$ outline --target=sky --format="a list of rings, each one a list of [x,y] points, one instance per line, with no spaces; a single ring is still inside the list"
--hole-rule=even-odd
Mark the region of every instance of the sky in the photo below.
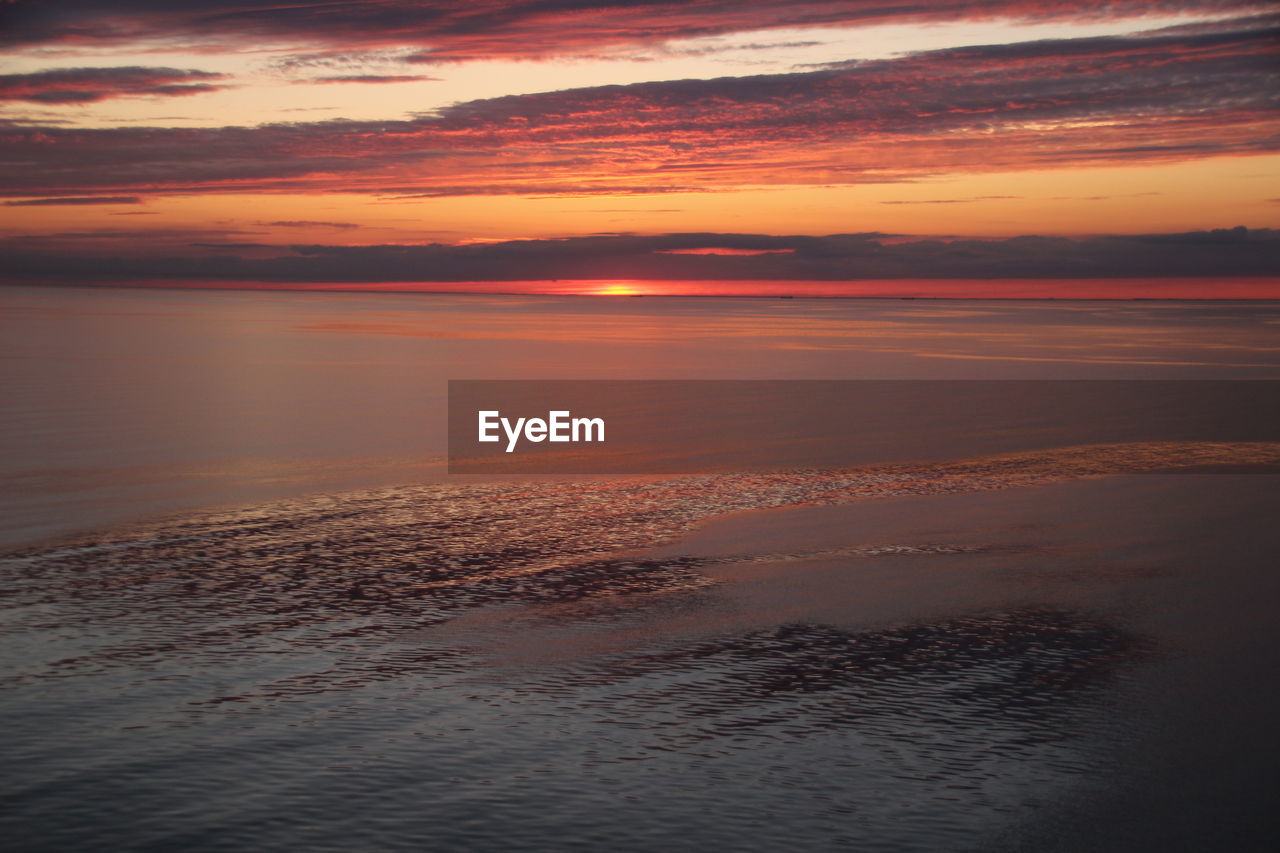
[[[1003,294],[1157,296],[1164,280],[1181,296],[1280,297],[1280,17],[1273,4],[1243,0],[903,2],[892,0],[691,0],[665,3],[570,0],[451,0],[447,2],[297,0],[0,0],[0,281],[180,286],[333,287],[602,293],[867,294],[885,282],[946,283],[945,294]]]

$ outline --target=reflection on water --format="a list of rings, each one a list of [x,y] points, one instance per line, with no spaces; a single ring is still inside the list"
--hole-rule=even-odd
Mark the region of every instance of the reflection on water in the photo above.
[[[700,570],[715,558],[646,559],[618,554],[676,538],[704,518],[737,511],[878,497],[960,493],[1058,481],[1067,478],[1219,462],[1271,462],[1280,460],[1275,444],[1170,443],[1102,446],[1020,454],[940,466],[888,466],[867,471],[708,475],[675,480],[446,484],[326,495],[241,510],[194,515],[11,553],[4,561],[12,610],[5,632],[73,630],[91,618],[102,635],[77,653],[28,662],[28,680],[78,676],[117,666],[144,666],[179,653],[191,661],[234,654],[241,645],[267,636],[284,649],[350,641],[380,641],[399,631],[428,626],[468,609],[493,604],[556,602],[697,590],[714,582]],[[387,677],[397,666],[359,652],[339,672],[308,680],[308,690]],[[862,556],[964,551],[966,547],[941,542],[854,548]]]
[[[715,554],[654,550],[709,517],[744,510],[910,496],[930,501],[977,492],[1038,494],[1046,484],[1186,464],[1277,462],[1275,445],[1138,445],[1064,450],[924,467],[604,482],[453,484],[350,492],[173,518],[9,552],[3,559],[6,657],[0,722],[12,736],[1,829],[30,849],[470,849],[819,849],[849,845],[868,850],[985,849],[1059,794],[1114,766],[1107,747],[1126,725],[1107,711],[1141,664],[1171,657],[1161,643],[1079,595],[1160,576],[1096,570],[1095,562],[1128,563],[1077,549],[1063,558],[1034,523],[1013,539],[994,529],[948,538],[925,527],[907,538]],[[923,610],[884,611],[878,621],[841,602],[882,596],[876,576],[915,580],[931,574],[981,594],[951,596],[944,583],[908,591]],[[1049,573],[1061,597],[1005,583],[1010,573],[1065,561],[1079,573]],[[826,599],[847,616],[830,622],[786,617],[797,600],[816,613]],[[842,584],[812,573],[825,567],[841,573]],[[762,571],[772,585],[750,589]]]
[[[603,298],[404,294],[221,292],[0,286],[0,384],[6,399],[0,418],[0,546],[125,521],[169,509],[242,504],[315,491],[422,482],[424,461],[444,453],[447,379],[1259,379],[1280,376],[1279,303],[1078,302]]]

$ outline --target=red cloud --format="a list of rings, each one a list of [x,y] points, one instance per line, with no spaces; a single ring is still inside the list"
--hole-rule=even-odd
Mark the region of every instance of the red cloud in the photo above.
[[[0,191],[12,195],[248,191],[358,192],[390,196],[481,194],[619,194],[724,189],[766,183],[823,184],[902,180],[947,170],[1006,170],[1086,164],[1128,163],[1274,151],[1280,96],[1274,30],[1242,30],[1068,40],[938,51],[795,74],[645,83],[506,97],[463,103],[417,120],[266,125],[257,128],[72,130],[55,128],[9,128],[1,133]]]
[[[1269,8],[1264,0],[1043,0],[938,0],[928,3],[873,0],[686,0],[678,4],[660,0],[622,3],[579,0],[438,0],[429,4],[406,0],[364,0],[358,3],[334,3],[329,0],[293,0],[287,4],[262,0],[170,0],[161,4],[147,0],[16,0],[0,6],[0,44],[31,45],[54,43],[103,44],[172,39],[239,46],[247,42],[295,44],[335,48],[401,46],[421,46],[420,62],[447,62],[501,57],[534,58],[571,54],[595,54],[613,49],[657,45],[674,39],[781,28],[980,19],[1058,20],[1119,18],[1185,12],[1210,16]]]
[[[133,66],[125,67],[57,69],[25,74],[0,75],[0,101],[24,101],[47,104],[87,103],[122,97],[153,96],[182,96],[214,91],[224,87],[204,82],[224,79],[226,75],[195,70]]]

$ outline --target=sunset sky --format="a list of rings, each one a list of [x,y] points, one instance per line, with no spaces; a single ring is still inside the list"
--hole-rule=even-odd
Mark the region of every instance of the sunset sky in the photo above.
[[[469,282],[586,281],[578,292],[664,292],[643,281],[772,280],[758,292],[808,292],[794,281],[1056,279],[1062,297],[1095,292],[1079,281],[1179,279],[1180,295],[1279,296],[1280,220],[1280,16],[1272,3],[1229,0],[1134,2],[940,0],[927,4],[872,0],[690,0],[676,3],[490,0],[476,2],[188,0],[0,0],[0,276],[11,282],[261,286],[342,285],[484,289]]]

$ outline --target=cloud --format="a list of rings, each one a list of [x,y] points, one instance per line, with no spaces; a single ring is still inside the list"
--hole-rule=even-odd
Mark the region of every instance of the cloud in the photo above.
[[[73,206],[96,205],[134,205],[142,203],[142,198],[135,196],[95,196],[93,197],[65,197],[43,198],[4,201],[4,206]]]
[[[321,221],[298,220],[284,221],[260,222],[256,224],[277,227],[300,228],[312,228],[319,227],[324,228],[347,229],[354,229],[362,227],[356,223]]]
[[[46,110],[39,114],[18,114],[10,112],[4,117],[0,119],[0,129],[14,127],[46,126],[69,125],[77,124],[76,120],[56,117],[61,114],[52,110]]]
[[[62,267],[80,268],[85,281],[114,281],[119,270],[132,267],[143,268],[151,266],[151,258],[163,265],[159,259],[171,256],[180,258],[196,272],[195,278],[203,278],[198,269],[209,267],[209,262],[199,258],[211,248],[237,242],[236,250],[248,250],[250,246],[242,241],[267,232],[233,228],[168,226],[146,227],[142,224],[164,220],[144,219],[115,220],[130,227],[101,227],[46,233],[20,233],[13,226],[0,232],[0,269],[8,257],[33,268],[51,264],[47,271]],[[245,259],[277,255],[280,247],[270,246],[261,251],[247,252]],[[16,280],[11,272],[6,270],[1,280],[8,282]],[[91,268],[95,262],[105,265],[95,273]]]
[[[711,246],[694,248],[655,249],[654,252],[660,254],[715,255],[738,256],[746,256],[779,253],[795,253],[795,248],[734,248]]]
[[[1062,279],[1215,276],[1280,276],[1280,230],[1238,228],[1171,234],[1115,235],[1076,239],[1029,236],[998,240],[885,239],[890,235],[872,233],[817,236],[698,233],[649,236],[604,235],[552,240],[522,240],[491,243],[347,246],[316,244],[274,247],[259,243],[204,242],[180,246],[164,245],[143,231],[64,235],[121,238],[129,247],[128,253],[105,254],[92,243],[34,245],[29,239],[0,240],[0,264],[15,281],[225,281],[302,283],[453,282],[476,281],[641,279],[648,280],[786,280],[847,281],[864,279]],[[191,232],[177,231],[167,237],[189,236]]]
[[[225,79],[226,75],[212,72],[158,67],[123,67],[55,69],[25,74],[0,75],[0,101],[22,101],[46,104],[76,104],[96,102],[113,98],[151,96],[185,96],[215,91],[226,87],[207,82]]]
[[[410,120],[282,123],[254,127],[65,129],[54,127],[0,128],[0,196],[229,192],[341,192],[405,198],[456,195],[613,195],[723,190],[773,184],[827,185],[910,180],[943,172],[972,172],[1160,162],[1280,151],[1274,123],[1280,104],[1280,65],[1276,61],[1276,29],[1076,39],[944,50],[797,73],[602,86],[463,102]]]
[[[1021,196],[1001,195],[986,195],[966,198],[914,200],[885,200],[880,202],[881,204],[892,205],[941,204],[970,203],[987,200],[1008,200],[1025,198]]]
[[[708,192],[708,188],[695,185],[674,185],[647,183],[625,184],[603,181],[596,183],[584,181],[553,184],[541,182],[535,183],[495,184],[484,182],[476,184],[443,184],[422,192],[384,197],[382,201],[401,201],[472,195],[498,196],[515,195],[534,197],[586,197],[603,195],[613,197],[678,193],[691,193]]]
[[[328,76],[296,81],[294,82],[300,84],[340,84],[344,83],[383,84],[412,82],[439,81],[437,77],[414,75],[393,75],[359,74],[357,75],[344,75]]]
[[[246,45],[292,43],[315,48],[359,52],[413,45],[422,49],[417,58],[428,63],[500,58],[532,59],[572,55],[596,55],[630,49],[658,47],[673,40],[785,28],[994,19],[1033,20],[1134,18],[1158,12],[1163,15],[1186,13],[1209,16],[1269,10],[1264,0],[1163,0],[1159,4],[1129,0],[1102,3],[1095,0],[938,0],[928,3],[875,0],[685,0],[677,5],[663,0],[536,0],[438,0],[429,4],[408,0],[363,0],[359,3],[304,0],[281,3],[262,0],[146,0],[14,0],[0,5],[0,45],[74,44],[78,46],[181,40],[187,44],[242,48]]]
[[[268,249],[274,249],[275,247],[269,244],[246,242],[193,242],[188,245],[195,248],[206,248],[220,250]]]

